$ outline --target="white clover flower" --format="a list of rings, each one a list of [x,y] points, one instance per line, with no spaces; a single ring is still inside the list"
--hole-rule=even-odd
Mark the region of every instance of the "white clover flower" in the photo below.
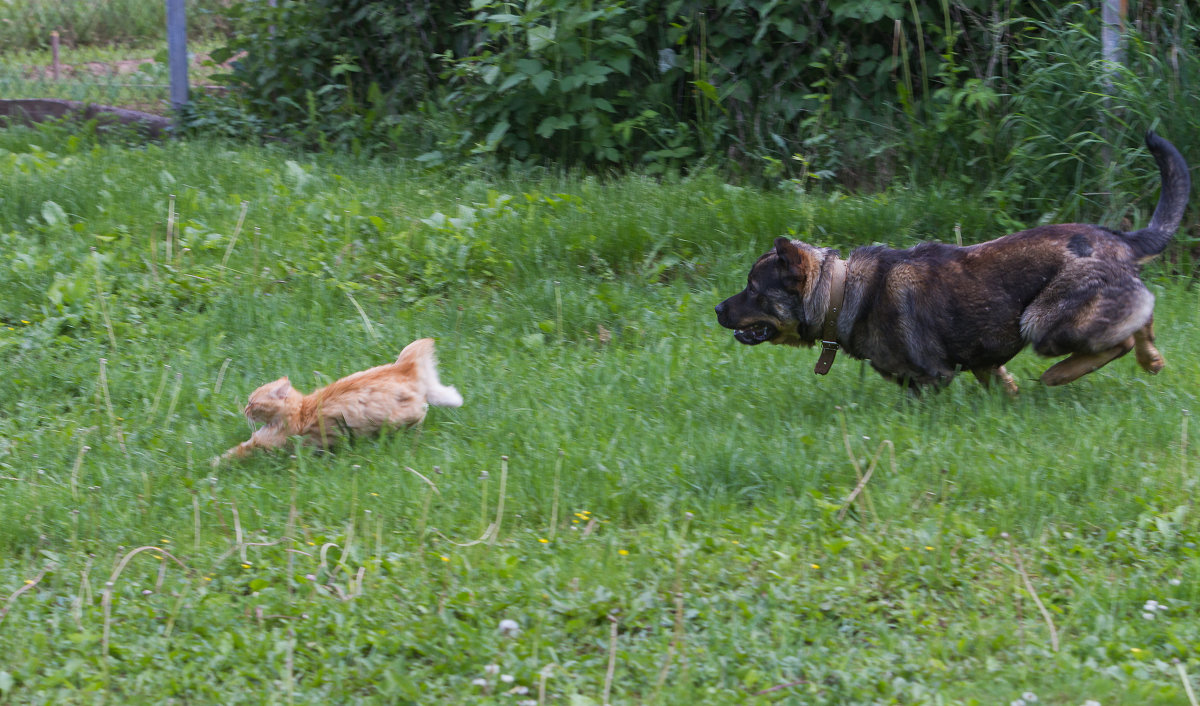
[[[1022,699],[1027,703],[1034,703],[1038,701],[1038,698],[1034,692],[1028,691],[1022,694]]]
[[[471,681],[474,686],[484,687],[488,684],[487,680],[481,678],[477,678]]]
[[[1143,617],[1149,619],[1153,619],[1155,612],[1168,610],[1168,606],[1160,603],[1152,599],[1146,601],[1142,609],[1143,611]]]
[[[509,619],[502,619],[498,626],[498,631],[503,635],[512,637],[517,635],[520,631],[520,625],[515,620]]]
[[[1084,702],[1083,706],[1101,706],[1099,701],[1089,699]]]
[[[511,693],[518,695],[525,695],[529,693],[529,688],[523,685],[519,685],[511,689]]]
[[[515,681],[515,677],[511,675],[507,674],[502,674],[500,677],[500,681],[507,683],[512,683]]]
[[[492,675],[498,674],[500,670],[500,666],[496,664],[488,664],[490,665],[485,665],[484,669],[485,673]]]
[[[1026,702],[1021,699],[1017,699],[1010,702],[1010,706],[1027,706]]]
[[[1178,586],[1181,584],[1181,580],[1177,578],[1173,578],[1168,581],[1168,583],[1172,586]]]

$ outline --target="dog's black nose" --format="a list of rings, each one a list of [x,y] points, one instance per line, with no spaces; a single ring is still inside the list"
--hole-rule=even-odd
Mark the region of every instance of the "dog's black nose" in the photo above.
[[[718,316],[723,315],[726,307],[725,302],[722,302],[715,307],[715,311]]]

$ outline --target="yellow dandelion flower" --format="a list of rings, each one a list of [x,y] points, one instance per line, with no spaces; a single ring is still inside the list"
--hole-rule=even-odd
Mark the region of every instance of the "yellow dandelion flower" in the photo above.
[[[23,320],[25,319],[21,320],[21,323],[25,324],[29,324],[31,322],[28,320]]]
[[[172,541],[171,540],[164,538],[165,539],[160,539],[160,543],[164,544],[168,544]]]
[[[449,556],[442,555],[441,554],[440,559],[445,562],[449,562],[450,560]]]
[[[377,497],[380,495],[376,492],[371,492],[370,495],[373,496]]]
[[[924,546],[925,550],[929,551],[933,551],[935,549],[931,546]]]
[[[1131,649],[1130,647],[1132,653],[1138,654],[1144,651],[1141,648],[1133,647]]]
[[[316,546],[315,542],[311,541],[307,541],[307,544],[310,546]]]
[[[251,568],[253,566],[249,563],[243,563],[241,564],[242,568],[247,569]]]
[[[810,566],[812,569],[817,570],[821,568],[819,564],[813,563],[811,563]]]
[[[544,544],[549,543],[549,540],[545,538],[539,538],[538,540],[539,542]]]
[[[628,550],[623,549],[619,549],[621,550],[618,550],[618,554],[622,556],[626,556],[629,554]]]
[[[730,540],[732,544],[736,544],[734,545],[740,544],[739,540]]]
[[[35,583],[35,581],[31,579],[26,579],[25,582],[26,585],[30,585],[34,583]]]
[[[204,577],[204,580],[210,582],[213,580],[212,577]]]

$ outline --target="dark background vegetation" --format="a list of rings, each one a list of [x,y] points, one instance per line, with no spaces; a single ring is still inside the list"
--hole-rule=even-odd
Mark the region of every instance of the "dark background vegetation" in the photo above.
[[[1187,152],[1196,145],[1197,26],[1190,3],[1131,2],[1124,66],[1101,61],[1099,3],[1054,3],[990,0],[783,0],[776,2],[664,0],[543,0],[538,2],[317,0],[306,2],[283,1],[273,8],[262,2],[234,3],[229,9],[232,34],[217,60],[234,59],[225,80],[235,91],[221,99],[201,101],[189,120],[193,127],[236,134],[259,133],[328,148],[406,153],[431,166],[460,163],[640,170],[658,175],[711,167],[733,179],[875,191],[899,182],[976,191],[1021,224],[1040,218],[1119,218],[1129,202],[1106,196],[1152,181],[1153,164],[1124,148],[1139,147],[1144,130],[1154,125]]]

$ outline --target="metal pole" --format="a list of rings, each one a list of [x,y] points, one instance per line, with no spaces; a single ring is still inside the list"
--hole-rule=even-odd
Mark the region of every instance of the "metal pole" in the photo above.
[[[1123,27],[1127,12],[1127,0],[1104,0],[1102,4],[1102,53],[1105,60],[1114,64],[1122,64],[1124,60],[1124,48]],[[1108,72],[1112,72],[1111,65]]]
[[[168,45],[168,64],[170,80],[170,102],[174,110],[180,110],[188,101],[188,59],[186,41],[186,29],[185,0],[166,0],[167,39]]]
[[[50,34],[51,39],[52,57],[52,76],[55,81],[59,80],[61,74],[60,51],[60,40],[58,31],[52,31]]]
[[[1102,87],[1104,95],[1102,103],[1104,113],[1101,117],[1100,131],[1103,138],[1101,153],[1102,158],[1107,165],[1113,165],[1113,132],[1107,120],[1107,114],[1113,110],[1112,97],[1115,93],[1114,78],[1119,75],[1120,68],[1124,62],[1125,45],[1124,34],[1124,23],[1127,16],[1128,0],[1102,0],[1101,16],[1102,22],[1101,33],[1102,55],[1105,64],[1103,68]],[[1111,203],[1113,190],[1111,168],[1105,171],[1106,188]]]

